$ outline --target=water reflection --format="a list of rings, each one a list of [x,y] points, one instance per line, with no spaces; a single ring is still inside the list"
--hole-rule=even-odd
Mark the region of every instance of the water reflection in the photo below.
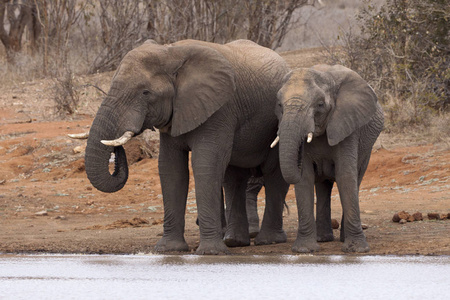
[[[166,299],[272,299],[276,298],[313,299],[325,298],[340,299],[363,298],[397,299],[399,294],[404,298],[413,299],[428,298],[430,291],[448,290],[450,279],[447,275],[450,270],[450,256],[430,257],[419,256],[403,257],[369,256],[314,256],[310,255],[256,256],[202,256],[188,255],[184,256],[142,255],[125,256],[77,255],[48,255],[30,256],[0,255],[0,299],[78,299],[82,298],[97,299],[147,299],[151,298]]]

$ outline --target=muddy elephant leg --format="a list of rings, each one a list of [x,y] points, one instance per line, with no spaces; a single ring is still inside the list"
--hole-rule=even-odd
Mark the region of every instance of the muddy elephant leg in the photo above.
[[[289,184],[284,179],[281,173],[278,162],[278,151],[272,151],[270,155],[275,155],[276,159],[269,158],[265,165],[262,168],[264,179],[265,192],[266,198],[265,209],[260,231],[254,241],[255,245],[261,245],[277,243],[283,243],[287,241],[287,237],[286,233],[283,229],[283,211],[285,200],[285,198],[289,188]]]
[[[241,247],[250,245],[249,227],[246,210],[246,198],[245,200],[246,192],[247,182],[250,175],[248,170],[232,166],[228,166],[225,176],[224,185],[226,204],[227,227],[224,238],[225,244],[230,247]]]
[[[159,172],[160,176],[164,207],[164,231],[163,236],[158,242],[155,247],[155,252],[180,251],[188,251],[189,248],[184,238],[185,218],[186,201],[187,197],[189,180],[188,159],[188,152],[175,149],[172,144],[173,141],[167,136],[161,133],[161,141],[159,159]]]
[[[333,185],[333,182],[327,180],[315,183],[317,203],[316,206],[316,220],[317,242],[326,242],[334,240],[333,231],[331,225],[331,193]]]
[[[218,145],[213,142],[210,143],[203,141],[201,145],[192,149],[192,166],[195,180],[196,198],[200,231],[200,243],[195,254],[227,254],[229,251],[223,240],[222,225],[223,208],[222,185],[226,169],[231,155],[231,148],[226,151],[223,149],[218,153]],[[218,136],[217,140],[221,140]]]
[[[306,253],[317,251],[320,249],[318,242],[317,244],[316,225],[314,219],[314,171],[312,162],[308,160],[304,159],[302,166],[302,173],[300,182],[295,185],[295,190],[298,213],[298,228],[297,237],[293,245],[292,250],[293,252]]]
[[[336,164],[336,181],[339,191],[343,213],[343,221],[342,219],[343,232],[345,239],[342,249],[345,252],[368,252],[370,249],[361,227],[359,201],[357,157],[354,153],[348,149],[341,149],[342,152],[338,154],[339,160]]]

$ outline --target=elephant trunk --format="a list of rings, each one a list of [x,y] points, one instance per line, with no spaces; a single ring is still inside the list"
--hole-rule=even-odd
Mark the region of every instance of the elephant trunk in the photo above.
[[[128,177],[128,167],[125,152],[122,146],[107,146],[101,143],[101,140],[111,140],[116,138],[117,133],[117,123],[112,120],[118,120],[114,116],[116,113],[108,106],[102,104],[97,114],[91,127],[87,144],[85,158],[86,173],[92,185],[100,191],[110,193],[120,190],[126,184]],[[113,151],[115,155],[115,159],[114,172],[111,174],[109,170],[109,161]]]
[[[280,162],[280,166],[283,176],[287,183],[292,184],[298,183],[301,179],[302,166],[304,153],[304,148],[308,134],[313,131],[314,123],[310,124],[306,121],[304,117],[301,117],[297,114],[285,114],[280,124],[279,134],[280,138],[280,146],[279,150]]]

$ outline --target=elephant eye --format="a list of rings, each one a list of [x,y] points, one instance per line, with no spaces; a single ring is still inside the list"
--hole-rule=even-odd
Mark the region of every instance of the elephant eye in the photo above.
[[[147,95],[146,96],[150,94],[150,91],[146,90],[144,90],[143,93],[143,95]]]
[[[325,102],[320,102],[318,105],[319,108],[323,108],[325,104],[323,103]]]

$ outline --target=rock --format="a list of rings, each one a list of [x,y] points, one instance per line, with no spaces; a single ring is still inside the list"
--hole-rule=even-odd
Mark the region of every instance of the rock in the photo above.
[[[401,219],[408,220],[408,219],[410,216],[410,214],[408,212],[402,211],[398,213],[399,218]]]
[[[421,221],[423,220],[423,216],[421,212],[417,212],[412,215],[414,219],[414,221]]]
[[[447,214],[447,219],[450,219],[450,213]]]
[[[68,219],[64,216],[60,215],[60,216],[55,217],[55,219],[63,220],[67,220]]]
[[[404,219],[400,219],[399,224],[406,224],[408,221]]]
[[[446,220],[447,218],[447,214],[441,214],[440,216],[440,220]]]
[[[415,220],[413,218],[408,212],[402,211],[395,214],[394,215],[392,219],[393,222],[399,222],[401,220],[406,220],[410,222]]]
[[[43,210],[43,211],[36,212],[35,215],[38,216],[47,216],[48,214],[47,210]]]
[[[73,149],[73,153],[76,154],[81,153],[85,151],[86,146],[78,146],[74,148]]]
[[[331,223],[332,229],[338,229],[339,227],[339,222],[335,219],[331,219]]]
[[[399,222],[401,219],[398,214],[399,213],[395,213],[393,216],[392,221],[395,222]]]
[[[427,215],[429,220],[438,220],[440,219],[440,215],[437,213],[428,213]]]
[[[366,224],[361,224],[362,229],[365,230],[369,228],[370,227]]]

